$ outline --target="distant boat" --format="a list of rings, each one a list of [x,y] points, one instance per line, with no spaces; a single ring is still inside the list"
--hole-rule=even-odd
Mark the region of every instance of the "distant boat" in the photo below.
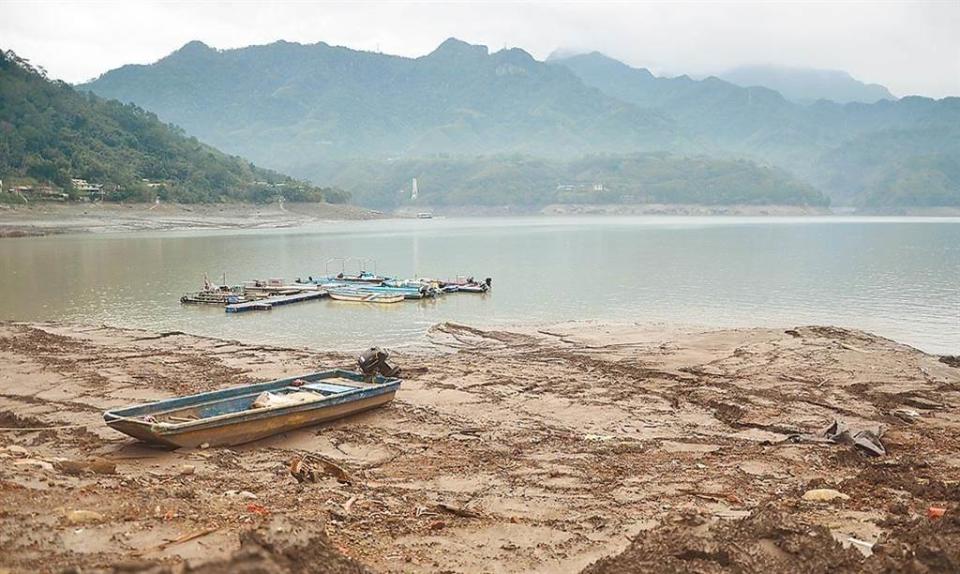
[[[404,300],[405,294],[392,294],[363,291],[359,289],[333,289],[328,292],[330,296],[333,300],[366,303],[396,303]]]
[[[420,219],[432,219],[434,215],[430,212],[420,212],[418,213],[417,214],[417,218]]]
[[[341,273],[333,277],[327,277],[322,279],[335,282],[340,281],[347,282],[382,283],[390,278],[380,276],[376,273],[372,273],[365,271],[363,271],[355,275],[348,275]]]
[[[145,442],[169,447],[228,446],[249,442],[294,429],[340,418],[384,405],[393,399],[400,384],[399,379],[380,376],[366,377],[358,373],[338,369],[182,397],[108,411],[103,414],[107,426]]]
[[[489,290],[489,286],[484,283],[469,283],[471,284],[460,285],[456,285],[458,292],[473,293],[485,293]]]
[[[356,287],[357,291],[379,293],[391,295],[399,294],[404,296],[405,299],[421,299],[435,296],[439,294],[439,290],[424,285],[404,287],[379,285],[365,285]]]
[[[265,295],[270,295],[293,294],[305,291],[317,290],[316,286],[302,281],[291,284],[285,284],[284,279],[274,278],[264,280],[257,280],[247,281],[243,284],[245,291]]]
[[[200,291],[196,293],[188,294],[183,295],[180,299],[181,304],[200,304],[229,305],[243,303],[250,301],[250,298],[241,293],[235,292],[226,287],[222,289],[206,291]]]
[[[456,280],[446,281],[441,283],[444,288],[455,286],[459,292],[474,293],[485,293],[492,288],[492,278],[488,277],[481,281],[477,281],[472,277],[463,278],[459,276]]]
[[[242,303],[252,300],[246,294],[243,286],[235,286],[219,285],[213,284],[204,274],[203,287],[199,292],[184,294],[180,299],[181,304],[203,304],[224,305]]]

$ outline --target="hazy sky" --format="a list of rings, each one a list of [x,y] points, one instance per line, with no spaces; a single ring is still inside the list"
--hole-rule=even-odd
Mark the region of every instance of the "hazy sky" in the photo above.
[[[450,35],[492,48],[521,47],[541,59],[557,48],[579,51],[598,50],[636,66],[645,66],[663,75],[700,75],[744,64],[765,63],[846,70],[862,81],[884,84],[897,95],[918,94],[932,96],[960,95],[960,0],[927,2],[458,2],[407,3],[395,2],[165,2],[159,1],[71,2],[0,0],[0,48],[12,50],[47,69],[50,75],[73,83],[86,80],[126,63],[151,63],[195,38],[220,49],[285,40],[306,43],[323,42],[414,57],[427,53]]]

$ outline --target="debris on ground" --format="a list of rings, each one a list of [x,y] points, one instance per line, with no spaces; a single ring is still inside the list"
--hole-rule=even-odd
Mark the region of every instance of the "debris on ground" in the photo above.
[[[354,479],[344,468],[327,458],[316,454],[305,453],[292,458],[289,465],[290,474],[300,483],[307,482],[317,482],[326,476],[332,476],[340,482],[347,484],[353,483]]]
[[[822,432],[823,436],[829,440],[837,443],[850,444],[873,456],[882,456],[886,454],[886,450],[880,439],[883,433],[883,427],[879,425],[874,425],[870,428],[854,428],[840,420],[836,420]]]
[[[0,541],[3,567],[13,572],[233,572],[309,572],[329,560],[344,572],[580,572],[644,571],[877,573],[958,571],[960,475],[960,370],[936,357],[861,331],[827,327],[677,332],[631,325],[571,323],[533,329],[489,330],[444,323],[431,329],[428,344],[397,352],[390,360],[417,368],[390,405],[323,425],[284,433],[245,446],[170,450],[147,447],[103,425],[102,412],[108,408],[308,373],[322,366],[355,368],[356,355],[258,345],[187,335],[160,337],[148,331],[61,324],[0,323]],[[887,453],[879,457],[850,441],[840,446],[820,433],[839,420],[854,434],[871,428]],[[804,500],[805,492],[834,490],[827,501]]]
[[[807,491],[802,495],[802,499],[807,501],[826,502],[838,499],[843,500],[849,500],[850,496],[833,489],[812,489]]]

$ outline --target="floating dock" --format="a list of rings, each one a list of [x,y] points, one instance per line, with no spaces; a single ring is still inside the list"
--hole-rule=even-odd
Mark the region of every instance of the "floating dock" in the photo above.
[[[237,313],[249,311],[256,311],[269,310],[276,306],[291,304],[320,298],[326,295],[325,291],[310,291],[288,295],[282,295],[270,297],[255,301],[228,305],[224,308],[227,313]]]

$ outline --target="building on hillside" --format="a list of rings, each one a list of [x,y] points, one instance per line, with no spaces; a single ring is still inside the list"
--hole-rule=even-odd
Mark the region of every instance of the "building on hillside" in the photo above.
[[[34,199],[53,200],[65,200],[70,196],[61,190],[48,185],[21,185],[19,186],[13,186],[8,190],[12,194],[17,194],[23,197],[29,197]]]
[[[607,189],[602,183],[585,184],[579,183],[575,184],[563,183],[556,186],[556,191],[577,192],[594,192],[598,193],[603,192]]]
[[[71,182],[73,189],[83,195],[87,199],[103,199],[104,195],[103,184],[91,183],[84,179],[78,178],[72,178]]]

